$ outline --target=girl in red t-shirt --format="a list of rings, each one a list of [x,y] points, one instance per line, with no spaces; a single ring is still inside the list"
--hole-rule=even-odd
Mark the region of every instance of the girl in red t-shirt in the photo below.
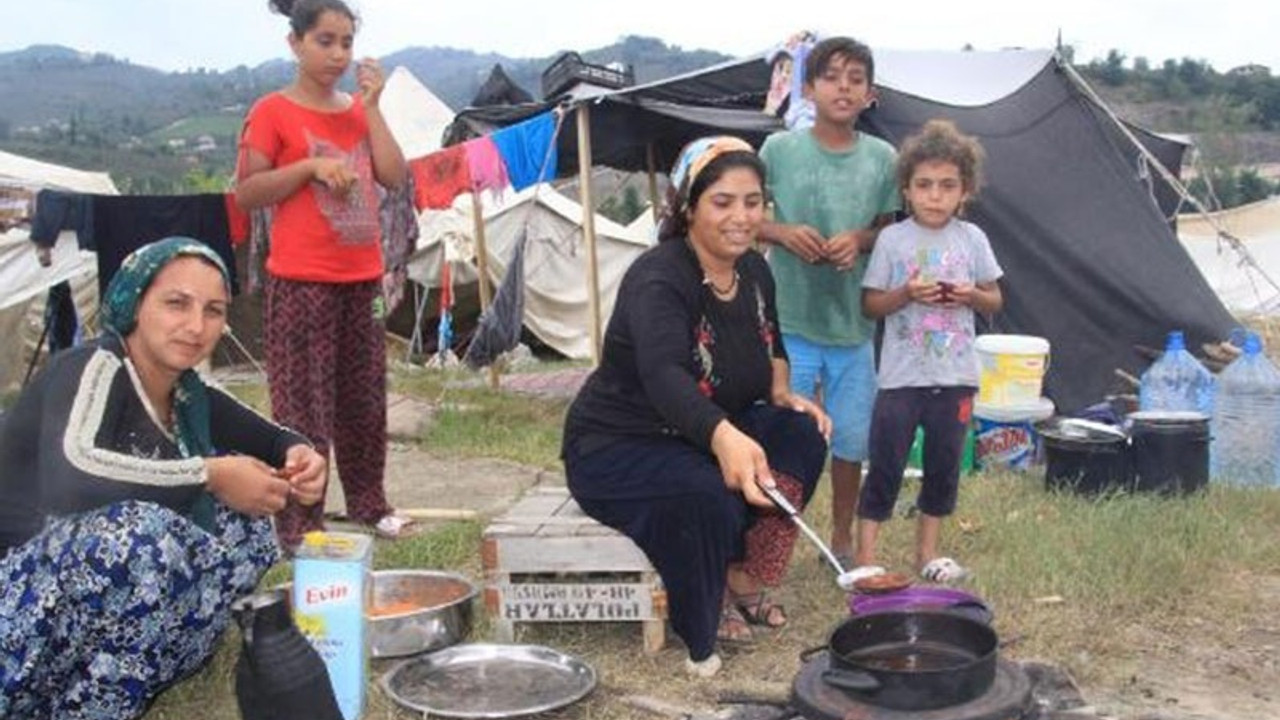
[[[394,538],[404,532],[410,522],[393,512],[382,488],[386,454],[386,359],[381,279],[383,272],[376,184],[395,189],[406,179],[406,162],[378,107],[385,79],[377,61],[367,58],[356,63],[357,96],[342,92],[337,85],[352,63],[356,16],[342,0],[270,0],[271,8],[290,18],[289,44],[298,64],[293,83],[258,100],[246,117],[240,143],[236,200],[244,210],[271,207],[272,215],[265,295],[265,347],[274,419],[308,436],[323,456],[333,446],[349,517]],[[285,548],[295,547],[303,533],[323,527],[323,503],[307,508],[291,503],[277,518],[277,531]]]

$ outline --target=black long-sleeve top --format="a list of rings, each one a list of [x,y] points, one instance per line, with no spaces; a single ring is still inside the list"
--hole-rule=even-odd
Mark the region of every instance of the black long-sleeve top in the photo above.
[[[115,338],[108,338],[58,354],[25,391],[0,428],[0,556],[39,532],[48,516],[82,512],[126,499],[151,501],[186,514],[204,489],[208,474],[201,457],[184,458],[175,440],[152,419],[125,364],[123,349]],[[211,438],[217,452],[251,455],[277,468],[283,465],[288,448],[307,439],[272,423],[219,388],[209,386]]]
[[[787,360],[777,329],[774,282],[764,257],[751,250],[735,263],[739,276],[737,296],[727,302],[717,300],[706,283],[694,252],[686,241],[668,240],[642,254],[624,275],[604,339],[600,365],[589,377],[568,411],[564,434],[565,452],[574,444],[581,454],[625,436],[678,435],[707,450],[715,427],[722,420],[752,404],[770,399],[773,375],[772,359]]]

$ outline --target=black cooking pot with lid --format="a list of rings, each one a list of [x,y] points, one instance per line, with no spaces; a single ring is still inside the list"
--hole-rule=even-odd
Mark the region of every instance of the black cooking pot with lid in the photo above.
[[[1106,424],[1081,419],[1055,417],[1035,424],[1045,449],[1046,463],[1045,485],[1049,490],[1067,490],[1088,495],[1094,495],[1111,491],[1130,491],[1133,487],[1134,471],[1128,436],[1122,429]]]
[[[994,630],[986,624],[961,614],[941,611],[886,612],[853,617],[844,621],[832,631],[828,643],[829,668],[822,676],[825,682],[873,705],[896,710],[930,710],[966,703],[985,694],[992,686],[997,666],[998,638]]]

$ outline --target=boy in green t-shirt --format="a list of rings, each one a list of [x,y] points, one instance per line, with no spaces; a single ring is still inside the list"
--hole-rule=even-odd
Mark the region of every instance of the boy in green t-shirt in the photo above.
[[[880,229],[892,221],[900,203],[894,175],[895,151],[885,140],[854,130],[858,115],[874,101],[874,61],[869,47],[848,37],[831,37],[820,42],[806,55],[804,91],[814,104],[815,118],[812,128],[792,130],[768,137],[759,154],[768,169],[767,185],[774,202],[774,221],[765,225],[761,235],[770,244],[769,261],[776,280],[779,321],[792,366],[792,384],[797,393],[820,398],[835,427],[832,442],[833,529],[830,544],[845,565],[852,563],[852,525],[861,482],[862,462],[867,457],[870,414],[876,391],[873,345],[874,324],[861,313],[861,283],[866,261]]]

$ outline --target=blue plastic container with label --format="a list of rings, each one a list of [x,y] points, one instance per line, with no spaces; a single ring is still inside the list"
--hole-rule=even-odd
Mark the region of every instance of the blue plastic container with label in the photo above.
[[[1025,406],[991,406],[976,402],[974,409],[975,463],[978,469],[1005,469],[1024,471],[1040,460],[1040,442],[1033,424],[1053,416],[1055,407],[1051,400],[1042,397],[1036,404]]]

